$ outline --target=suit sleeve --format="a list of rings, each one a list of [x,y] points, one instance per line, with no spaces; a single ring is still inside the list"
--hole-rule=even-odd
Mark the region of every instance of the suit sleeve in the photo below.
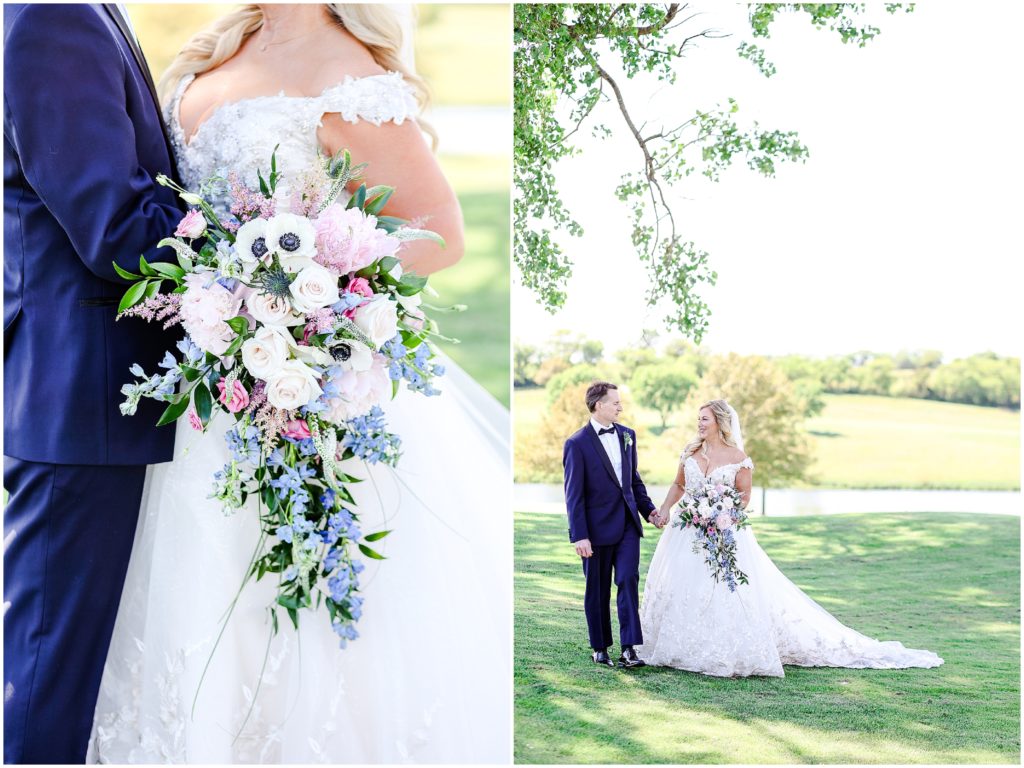
[[[565,443],[563,451],[563,459],[565,495],[569,525],[569,531],[570,543],[590,538],[586,520],[584,497],[585,469],[583,458],[580,454],[580,448],[570,439]]]
[[[648,521],[651,513],[656,510],[656,507],[649,497],[647,490],[638,470],[638,457],[636,443],[636,438],[635,433],[631,433],[632,439],[632,444],[630,448],[633,468],[632,483],[632,488],[634,497],[637,503],[638,511]]]
[[[8,32],[4,52],[5,131],[15,150],[25,178],[67,234],[86,267],[101,278],[121,283],[110,262],[137,272],[139,253],[159,262],[173,256],[167,248],[157,256],[156,242],[172,233],[182,215],[173,192],[161,186],[139,165],[135,129],[127,111],[126,72],[121,52],[97,12],[87,5],[31,5],[22,10]]]

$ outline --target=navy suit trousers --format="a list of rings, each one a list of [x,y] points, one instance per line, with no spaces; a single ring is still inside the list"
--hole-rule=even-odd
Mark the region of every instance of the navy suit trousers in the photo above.
[[[4,618],[4,763],[84,763],[97,696],[133,544],[145,476],[146,466],[82,466],[31,462],[4,456],[4,486],[10,494],[4,514],[4,601],[10,604]]]
[[[618,543],[610,545],[593,546],[593,556],[583,559],[583,568],[586,580],[584,604],[591,647],[595,650],[605,650],[613,644],[610,609],[611,587],[613,576],[617,589],[617,606],[621,645],[641,645],[643,642],[639,616],[639,579],[640,537],[634,526],[627,521],[622,539]]]

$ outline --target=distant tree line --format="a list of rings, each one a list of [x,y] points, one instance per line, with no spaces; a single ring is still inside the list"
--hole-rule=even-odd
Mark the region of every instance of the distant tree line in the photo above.
[[[933,349],[889,354],[864,351],[819,359],[795,354],[772,359],[804,402],[807,417],[821,413],[824,393],[874,395],[904,397],[1019,409],[1021,388],[1020,359],[986,352],[944,363],[942,353]],[[616,352],[613,359],[606,359],[601,342],[563,332],[556,334],[545,346],[514,345],[515,387],[547,387],[552,404],[564,386],[589,380],[601,373],[628,382],[635,396],[662,415],[663,422],[705,372],[712,355],[681,339],[669,339],[659,353],[655,348],[658,334],[646,330],[635,346]]]

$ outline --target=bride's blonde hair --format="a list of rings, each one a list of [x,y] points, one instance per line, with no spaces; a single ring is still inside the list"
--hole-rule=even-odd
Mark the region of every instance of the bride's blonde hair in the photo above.
[[[263,13],[257,5],[248,4],[214,21],[212,25],[196,34],[185,44],[160,79],[158,90],[162,105],[166,105],[170,102],[181,79],[188,74],[198,75],[218,67],[235,55],[244,42],[263,25]],[[400,73],[405,81],[412,87],[421,113],[429,103],[429,92],[423,79],[411,71],[401,59],[403,36],[402,26],[394,10],[385,4],[369,3],[324,4],[332,19],[360,41],[368,50],[377,64],[387,71]],[[433,129],[420,119],[419,125],[431,138],[436,146],[437,137]]]
[[[706,408],[710,409],[716,421],[721,436],[724,443],[733,447],[738,447],[732,435],[732,418],[728,403],[722,399],[713,399],[701,405],[697,413]],[[698,433],[686,446],[684,450],[684,456],[688,457],[705,448],[705,440]]]

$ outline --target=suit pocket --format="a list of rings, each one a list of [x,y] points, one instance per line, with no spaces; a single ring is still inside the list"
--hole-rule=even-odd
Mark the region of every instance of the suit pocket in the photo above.
[[[79,300],[79,306],[84,307],[102,307],[115,306],[119,303],[117,298],[102,297],[97,298],[88,298]]]

